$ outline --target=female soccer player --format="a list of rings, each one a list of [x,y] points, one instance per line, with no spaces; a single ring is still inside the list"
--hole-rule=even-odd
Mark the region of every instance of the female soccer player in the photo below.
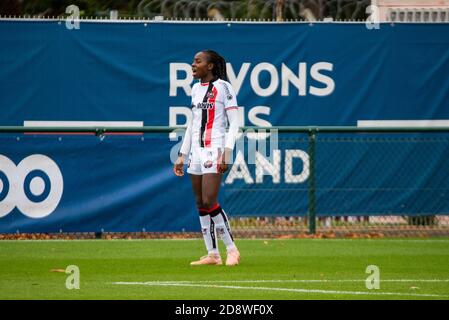
[[[178,158],[174,166],[174,173],[178,176],[184,176],[184,161],[189,156],[188,169],[198,209],[203,236],[208,253],[197,261],[193,261],[190,265],[221,265],[222,263],[217,244],[217,234],[221,237],[227,249],[226,265],[230,266],[237,265],[240,260],[240,254],[233,240],[227,216],[217,201],[223,173],[227,171],[239,126],[238,121],[238,109],[235,93],[227,78],[225,59],[213,50],[205,50],[196,54],[192,66],[193,77],[200,80],[192,88],[192,120],[188,124]],[[225,137],[226,116],[229,122],[228,133]]]

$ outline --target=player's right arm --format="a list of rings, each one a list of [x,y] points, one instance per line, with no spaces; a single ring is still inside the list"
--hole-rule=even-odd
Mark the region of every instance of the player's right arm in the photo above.
[[[191,120],[189,122],[184,136],[182,145],[176,161],[174,167],[174,171],[175,175],[179,176],[183,176],[184,174],[184,164],[188,154],[190,150],[191,140],[191,125],[192,127]]]
[[[179,151],[177,160],[176,161],[173,169],[176,176],[183,176],[184,174],[184,164],[191,147],[192,123],[193,113],[192,115],[188,121],[187,126],[187,128],[183,138],[183,142]]]

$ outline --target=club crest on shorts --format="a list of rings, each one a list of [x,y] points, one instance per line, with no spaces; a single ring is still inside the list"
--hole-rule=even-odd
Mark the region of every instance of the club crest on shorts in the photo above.
[[[205,162],[204,162],[203,166],[206,168],[211,168],[213,164],[214,163],[210,160],[209,160]]]

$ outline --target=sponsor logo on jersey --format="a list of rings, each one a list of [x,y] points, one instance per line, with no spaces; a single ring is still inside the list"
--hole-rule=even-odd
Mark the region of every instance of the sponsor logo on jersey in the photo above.
[[[197,102],[196,108],[201,109],[212,109],[216,106],[215,105],[214,103],[206,102],[199,102],[198,104]]]

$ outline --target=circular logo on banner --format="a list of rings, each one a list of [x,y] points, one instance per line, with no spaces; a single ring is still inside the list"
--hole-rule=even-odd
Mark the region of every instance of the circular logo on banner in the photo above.
[[[44,155],[38,154],[34,154],[23,159],[17,166],[8,158],[0,154],[0,217],[6,216],[16,207],[25,215],[31,218],[42,218],[47,216],[53,212],[57,207],[61,199],[63,191],[63,176],[57,164],[50,158]]]
[[[17,201],[16,202],[17,190],[17,183],[15,183],[14,179],[16,175],[16,167],[14,163],[8,158],[0,154],[0,217],[6,216],[9,213],[15,208]]]

